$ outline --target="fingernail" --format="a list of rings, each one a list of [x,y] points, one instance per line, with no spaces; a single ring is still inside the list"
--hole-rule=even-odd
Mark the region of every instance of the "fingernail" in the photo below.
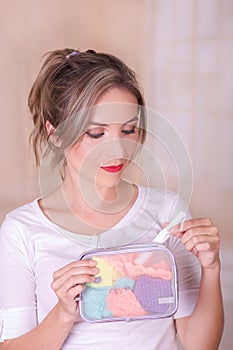
[[[97,268],[92,268],[92,272],[97,273],[99,272],[99,269]]]
[[[96,266],[96,261],[92,260],[89,261],[90,266]]]

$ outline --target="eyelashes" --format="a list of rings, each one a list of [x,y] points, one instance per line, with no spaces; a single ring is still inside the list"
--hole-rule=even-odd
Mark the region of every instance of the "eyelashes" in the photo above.
[[[135,132],[135,130],[136,126],[135,125],[132,129],[128,129],[122,130],[122,134],[123,133],[127,135],[136,133]]]
[[[97,139],[103,136],[104,135],[103,131],[102,133],[96,133],[86,132],[86,134],[90,137],[94,139]]]
[[[95,133],[88,131],[87,130],[86,134],[93,139],[97,139],[102,137],[102,135],[103,137],[105,133],[104,132],[96,133]],[[129,129],[122,130],[121,132],[126,135],[134,134],[135,132],[136,126],[133,126],[133,128]]]

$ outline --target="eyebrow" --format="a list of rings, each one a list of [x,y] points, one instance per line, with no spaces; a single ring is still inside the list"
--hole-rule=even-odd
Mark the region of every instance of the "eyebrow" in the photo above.
[[[104,126],[108,126],[108,124],[95,122],[96,121],[91,121],[89,125]],[[125,125],[129,123],[134,121],[138,121],[138,116],[136,116],[126,122],[122,124]]]

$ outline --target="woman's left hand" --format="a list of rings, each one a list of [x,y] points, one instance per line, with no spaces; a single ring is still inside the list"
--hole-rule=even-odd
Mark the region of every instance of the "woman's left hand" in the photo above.
[[[206,218],[201,218],[199,219],[193,219],[185,221],[182,225],[179,225],[179,227],[175,228],[172,234],[180,238],[187,250],[191,252],[198,257],[201,265],[204,268],[210,269],[219,266],[220,262],[219,255],[220,239],[217,227],[213,224],[211,220]]]

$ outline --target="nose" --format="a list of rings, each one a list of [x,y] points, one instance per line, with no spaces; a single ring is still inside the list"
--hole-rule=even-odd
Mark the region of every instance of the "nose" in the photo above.
[[[113,159],[118,158],[126,158],[126,160],[129,156],[127,150],[127,148],[125,142],[127,140],[124,140],[120,138],[116,138],[113,140],[111,140],[107,142],[106,147],[108,156]]]
[[[125,159],[130,160],[132,157],[135,151],[137,143],[135,141],[127,139],[121,138],[116,138],[113,140],[111,140],[106,143],[106,146],[108,157],[112,159]]]

